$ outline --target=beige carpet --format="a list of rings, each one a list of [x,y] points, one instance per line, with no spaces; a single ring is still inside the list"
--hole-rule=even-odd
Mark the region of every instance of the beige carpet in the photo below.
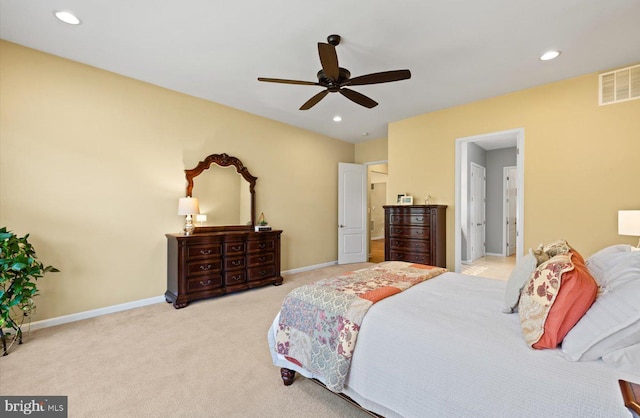
[[[272,364],[266,337],[267,331],[286,294],[295,287],[320,278],[364,267],[369,263],[329,267],[286,276],[283,286],[270,286],[193,303],[184,309],[176,310],[169,304],[162,303],[54,327],[33,331],[26,335],[24,345],[15,345],[8,356],[0,357],[0,395],[68,395],[69,417],[367,417],[365,413],[311,381],[299,376],[291,387],[282,385],[279,369]]]

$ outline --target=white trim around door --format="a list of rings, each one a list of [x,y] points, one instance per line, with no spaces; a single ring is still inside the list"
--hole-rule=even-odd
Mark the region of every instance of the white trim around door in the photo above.
[[[496,149],[501,148],[500,144],[505,144],[502,148],[511,147],[514,142],[517,149],[516,165],[517,169],[517,185],[516,234],[516,262],[520,259],[524,242],[524,148],[525,141],[524,128],[508,130],[460,138],[455,141],[455,202],[454,255],[455,271],[460,273],[462,262],[461,258],[462,252],[463,221],[468,215],[466,191],[468,186],[468,155],[467,148],[470,143],[475,143],[479,145],[491,143]]]

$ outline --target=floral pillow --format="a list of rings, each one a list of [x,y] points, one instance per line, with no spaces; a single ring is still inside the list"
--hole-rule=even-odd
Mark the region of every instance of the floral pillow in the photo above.
[[[535,349],[556,348],[571,329],[587,311],[596,299],[598,286],[586,267],[582,256],[573,249],[567,252],[558,254],[547,261],[539,265],[531,275],[521,294],[518,308],[522,332],[527,345]]]
[[[545,245],[542,249],[544,253],[548,254],[549,257],[553,257],[557,255],[564,254],[568,253],[571,249],[571,248],[567,241],[563,239],[558,240]]]

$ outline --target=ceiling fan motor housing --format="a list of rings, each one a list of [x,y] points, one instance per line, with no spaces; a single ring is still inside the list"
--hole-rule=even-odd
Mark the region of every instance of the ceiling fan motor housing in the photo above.
[[[340,67],[339,70],[339,76],[337,80],[334,80],[328,77],[322,69],[317,73],[317,77],[321,85],[326,87],[332,92],[337,92],[342,85],[349,79],[351,74],[347,69]]]

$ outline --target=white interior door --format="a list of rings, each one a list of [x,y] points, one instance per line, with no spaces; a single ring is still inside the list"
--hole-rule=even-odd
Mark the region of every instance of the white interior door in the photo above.
[[[471,238],[470,241],[471,247],[470,252],[472,261],[482,257],[485,255],[486,216],[485,212],[486,208],[486,168],[471,162],[470,219],[471,224],[470,231]]]
[[[366,207],[367,203],[366,186],[366,168],[363,164],[339,163],[338,230],[338,264],[346,264],[367,261]]]
[[[517,167],[504,167],[505,201],[506,234],[505,232],[506,240],[506,257],[513,255],[516,251],[517,223]]]

